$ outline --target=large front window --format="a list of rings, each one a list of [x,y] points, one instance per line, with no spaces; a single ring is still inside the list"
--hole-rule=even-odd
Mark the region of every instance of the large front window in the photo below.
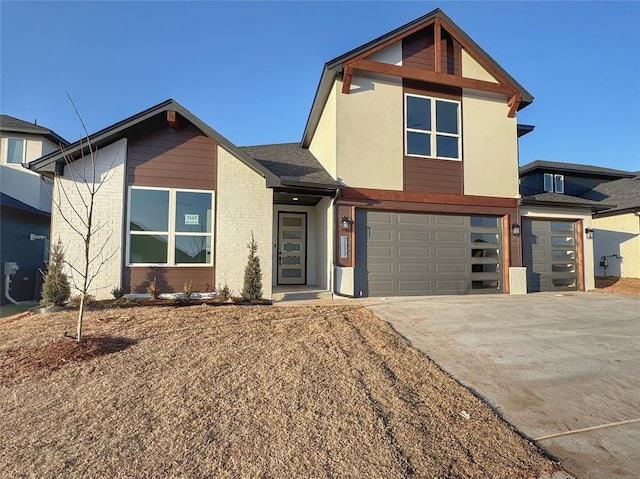
[[[409,94],[405,96],[405,155],[431,158],[461,160],[460,136],[460,103],[456,101],[439,99]]]
[[[212,245],[213,192],[154,188],[131,187],[129,197],[128,242],[128,265],[213,265]]]

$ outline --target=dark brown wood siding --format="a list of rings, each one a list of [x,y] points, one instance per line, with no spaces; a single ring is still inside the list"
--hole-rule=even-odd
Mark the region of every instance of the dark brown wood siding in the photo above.
[[[127,171],[127,186],[142,186],[211,190],[215,191],[217,186],[217,145],[214,141],[178,115],[177,122],[178,128],[173,128],[161,117],[148,122],[144,129],[138,130],[128,138]],[[215,290],[215,267],[146,267],[142,266],[128,267],[124,266],[123,285],[127,293],[145,293],[150,280],[156,277],[160,291],[165,293],[182,291],[186,280],[191,278],[197,291]]]
[[[403,170],[404,178],[404,190],[409,191],[416,191],[440,193],[463,194],[463,166],[461,161],[441,160],[406,156],[404,160],[404,166]]]
[[[407,37],[402,40],[402,46],[403,66],[422,69],[430,71],[435,71],[434,27],[431,25],[424,29]],[[448,74],[462,76],[461,46],[449,33],[442,29],[441,38],[441,71]]]
[[[173,129],[166,124],[149,132],[143,132],[138,136],[129,139],[127,161],[127,185],[215,190],[216,185],[217,146],[215,141],[203,134],[193,126],[184,122],[180,129]]]
[[[192,281],[197,292],[206,292],[215,290],[215,281],[213,268],[209,267],[128,267],[124,269],[123,280],[123,287],[127,293],[136,294],[144,294],[149,283],[155,278],[160,293],[171,293],[182,292],[185,281],[190,280]]]

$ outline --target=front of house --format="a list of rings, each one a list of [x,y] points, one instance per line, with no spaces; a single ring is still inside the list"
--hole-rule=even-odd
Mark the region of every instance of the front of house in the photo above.
[[[531,103],[534,98],[439,9],[326,63],[301,143],[238,148],[171,99],[90,136],[91,142],[98,150],[99,178],[104,182],[96,208],[96,222],[102,225],[94,238],[96,264],[104,263],[91,288],[96,297],[108,297],[112,287],[122,286],[128,294],[143,293],[154,278],[162,292],[179,292],[189,279],[200,292],[212,291],[226,284],[235,292],[241,291],[250,237],[255,237],[263,271],[264,297],[271,297],[274,286],[305,285],[351,297],[370,296],[525,292],[519,203],[517,111]],[[88,167],[86,144],[79,142],[29,164],[31,169],[56,178],[55,196],[60,200],[52,215],[52,239],[62,238],[71,262],[81,261],[82,242],[68,221],[80,199],[74,192],[80,173]]]

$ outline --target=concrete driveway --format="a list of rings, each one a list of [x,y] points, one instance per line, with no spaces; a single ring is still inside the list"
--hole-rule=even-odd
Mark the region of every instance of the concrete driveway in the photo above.
[[[378,316],[386,321],[459,381],[473,389],[501,412],[504,418],[559,459],[566,469],[581,479],[622,478],[640,478],[640,298],[589,293],[560,295],[539,293],[528,295],[455,296],[395,298],[372,298],[361,301]]]

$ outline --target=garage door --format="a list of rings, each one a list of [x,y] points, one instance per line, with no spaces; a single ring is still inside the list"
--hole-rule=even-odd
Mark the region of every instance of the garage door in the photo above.
[[[528,292],[578,290],[576,222],[572,221],[524,219],[523,224],[523,262],[527,269],[527,284]]]
[[[383,296],[484,293],[502,292],[502,258],[500,217],[444,215],[374,211],[358,209],[356,213],[356,242],[355,287],[357,296]]]

